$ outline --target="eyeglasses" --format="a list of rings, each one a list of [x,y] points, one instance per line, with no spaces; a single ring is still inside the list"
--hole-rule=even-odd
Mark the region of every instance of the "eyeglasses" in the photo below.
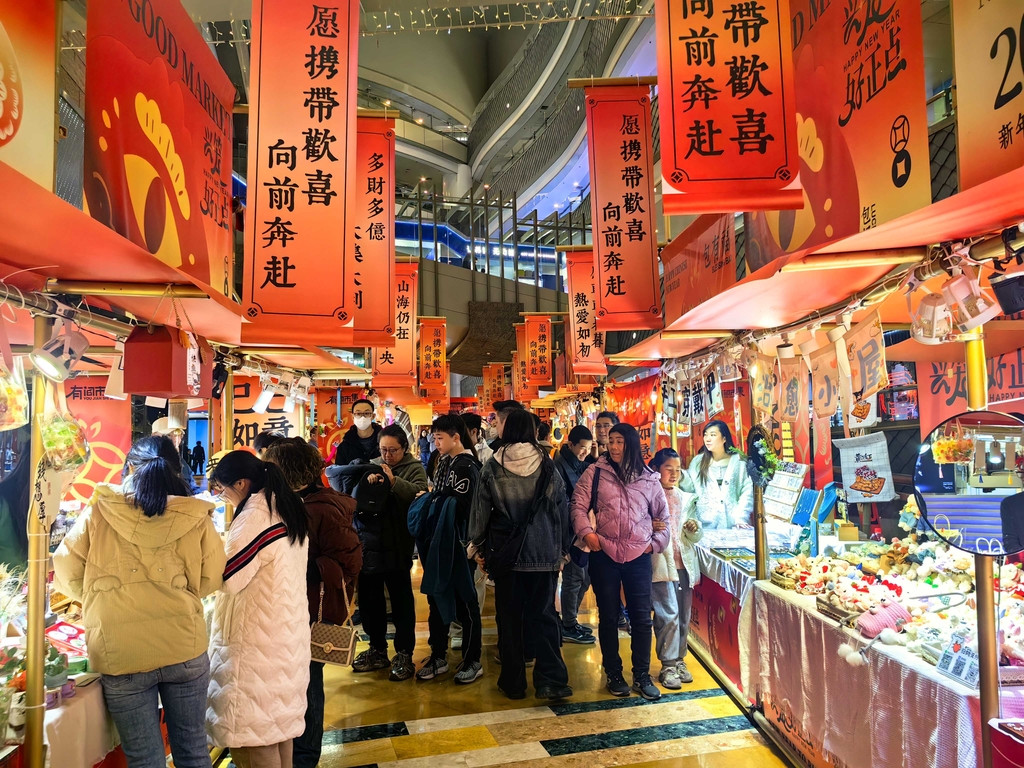
[[[209,490],[212,495],[218,495],[224,491],[224,486],[217,482],[211,480],[209,483]]]
[[[354,417],[373,417],[373,411],[362,411],[360,412],[353,412]]]
[[[403,449],[399,448],[383,448],[379,450],[381,454],[387,456],[396,455],[402,452]]]

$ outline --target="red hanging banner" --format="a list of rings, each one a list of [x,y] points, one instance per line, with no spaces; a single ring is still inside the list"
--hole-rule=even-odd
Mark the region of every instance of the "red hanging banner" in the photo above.
[[[349,259],[347,238],[364,219],[352,221],[357,180],[355,99],[357,80],[359,5],[351,0],[324,6],[301,0],[254,0],[252,22],[248,203],[246,211],[246,260],[243,294],[245,314],[252,324],[243,328],[243,340],[302,340],[306,342],[351,344],[354,307],[350,275],[345,274]]]
[[[393,313],[395,266],[395,188],[394,175],[395,139],[394,119],[359,116],[357,120],[356,167],[358,177],[353,209],[354,239],[349,254],[350,261],[348,269],[352,277],[350,286],[353,311],[353,345],[358,346],[392,347],[396,344]]]
[[[669,326],[677,319],[698,305],[722,292],[736,282],[735,243],[735,223],[732,213],[720,216],[706,229],[694,237],[687,234],[689,230],[684,231],[662,251],[661,258],[665,266],[664,282],[665,296],[665,323]]]
[[[681,214],[793,208],[802,207],[802,191],[797,182],[798,158],[788,0],[740,0],[731,3],[711,0],[656,0],[655,12],[662,147],[663,201],[666,214]]]
[[[574,374],[606,376],[607,372],[603,348],[604,335],[597,327],[597,313],[594,282],[595,276],[594,251],[571,251],[565,253],[570,309],[568,320],[566,346],[569,351],[567,358]]]
[[[428,393],[434,394],[447,391],[446,360],[446,319],[442,317],[420,318],[419,324],[420,354],[419,386]]]
[[[108,379],[104,377],[91,378],[81,378],[65,381],[63,385],[69,411],[82,426],[89,442],[90,455],[64,496],[86,505],[91,499],[98,483],[119,483],[127,454],[132,444],[131,423],[131,399],[112,399],[105,396]]]
[[[657,256],[657,237],[654,216],[654,180],[649,87],[645,86],[603,86],[586,89],[587,123],[595,267],[595,292],[598,326],[602,331],[662,328],[661,292]]]
[[[543,316],[528,316],[525,321],[525,328],[527,363],[526,377],[524,382],[525,386],[550,387],[552,379],[552,353],[551,322],[549,317]]]
[[[515,327],[517,343],[517,350],[513,353],[512,364],[513,399],[522,402],[527,402],[539,396],[538,387],[527,385],[528,358],[526,336],[526,323],[516,323]]]
[[[232,112],[236,90],[179,0],[134,1],[98,0],[88,3],[86,49],[88,68],[85,103],[84,208],[95,218],[166,263],[219,292],[229,296],[232,279]],[[39,130],[37,107],[42,107],[43,138],[49,146],[43,154],[52,157],[53,96],[51,79],[49,93],[15,91],[7,98],[28,96],[24,105],[12,104],[0,113],[0,138],[6,133],[2,115],[20,114],[33,120],[21,129]],[[17,62],[25,68],[20,86],[37,86],[38,48],[16,37]],[[53,55],[52,2],[48,21],[45,8],[35,8],[32,23],[48,40],[41,50]],[[7,81],[19,73],[0,51],[0,92],[8,92]],[[6,26],[8,15],[0,9],[0,18]],[[31,7],[45,3],[11,3]]]
[[[780,421],[796,424],[808,412],[807,372],[802,359],[798,358],[779,358],[780,384],[780,397],[777,416]]]
[[[417,382],[416,371],[416,317],[418,278],[418,262],[404,262],[395,265],[394,292],[394,347],[373,348],[371,355],[374,387],[415,387]]]
[[[484,398],[484,406],[488,409],[493,409],[493,403],[505,400],[504,383],[504,365],[500,364],[490,364],[483,367],[484,390],[483,394]]]

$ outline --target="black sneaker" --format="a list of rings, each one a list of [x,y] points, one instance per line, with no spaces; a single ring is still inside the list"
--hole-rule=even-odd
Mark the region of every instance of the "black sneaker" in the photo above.
[[[562,627],[562,638],[564,642],[579,644],[592,644],[596,642],[595,637],[591,634],[587,634],[583,632],[581,627],[578,624],[573,628]]]
[[[505,694],[508,699],[513,700],[520,700],[525,699],[526,693],[524,692],[507,692],[498,685],[498,690]]]
[[[401,652],[397,652],[391,663],[391,669],[389,675],[389,680],[394,681],[403,681],[412,678],[416,670],[411,654]]]
[[[631,688],[625,680],[621,672],[608,674],[607,683],[607,689],[613,696],[620,697],[629,697],[631,694]]]
[[[550,700],[559,700],[568,698],[573,695],[573,691],[571,687],[567,685],[561,685],[551,684],[542,686],[536,690],[536,698]]]
[[[648,674],[635,678],[632,689],[648,701],[656,701],[660,699],[662,694]]]
[[[371,648],[361,653],[355,658],[352,666],[354,672],[369,672],[387,668],[391,666],[391,660],[389,659],[386,651],[378,650]]]
[[[576,625],[576,629],[581,632],[585,634],[593,636],[595,631],[590,626],[577,623]]]

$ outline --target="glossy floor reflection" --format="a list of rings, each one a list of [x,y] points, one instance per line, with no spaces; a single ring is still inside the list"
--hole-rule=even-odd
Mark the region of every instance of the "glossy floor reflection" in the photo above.
[[[497,668],[494,656],[496,638],[493,614],[493,590],[488,588],[484,612],[484,677],[467,687],[453,684],[453,671],[434,681],[391,683],[386,670],[363,674],[331,666],[325,668],[326,732],[321,767],[377,766],[381,768],[429,768],[446,766],[584,766],[591,768],[622,765],[691,768],[763,768],[786,765],[694,658],[689,661],[695,682],[653,704],[636,697],[615,700],[605,690],[597,645],[564,645],[563,650],[575,695],[569,702],[549,705],[534,698],[532,688],[524,700],[510,701],[496,688]],[[418,664],[427,654],[426,599],[417,593],[418,642],[415,657]],[[589,592],[579,620],[596,627],[596,610]],[[620,639],[624,659],[628,659],[628,636]]]

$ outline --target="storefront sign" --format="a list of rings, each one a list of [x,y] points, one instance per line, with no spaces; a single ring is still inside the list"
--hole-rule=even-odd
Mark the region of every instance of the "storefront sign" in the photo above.
[[[446,366],[446,318],[421,318],[419,322],[420,357],[419,378],[419,386],[428,393],[436,393],[447,390]]]
[[[356,168],[358,175],[353,212],[354,238],[348,253],[350,260],[348,269],[352,276],[350,287],[353,322],[353,342],[355,346],[389,347],[396,344],[393,313],[395,265],[394,178],[395,132],[393,119],[357,117]]]
[[[525,326],[527,365],[525,384],[529,386],[550,387],[552,382],[552,353],[551,322],[549,317],[539,316],[528,316],[525,321]]]
[[[106,397],[105,392],[107,377],[91,377],[65,381],[63,385],[69,411],[82,426],[89,443],[90,453],[89,458],[65,494],[65,498],[86,504],[90,501],[98,483],[120,483],[126,457],[132,443],[131,422],[131,404],[129,400],[119,400]]]
[[[575,375],[607,376],[607,367],[604,357],[604,333],[598,330],[595,288],[595,268],[593,251],[581,252],[565,252],[568,288],[571,304],[568,319],[568,337],[566,343],[571,359],[571,367]]]
[[[919,0],[852,0],[848,3],[790,0],[796,87],[795,98],[800,180],[805,195],[802,210],[746,214],[746,255],[749,272],[756,271],[780,255],[834,240],[877,226],[931,203],[931,190],[921,8]]]
[[[807,375],[803,360],[798,358],[779,358],[780,380],[780,398],[777,416],[780,421],[796,424],[808,410]]]
[[[246,269],[243,292],[244,315],[257,326],[322,336],[336,332],[338,341],[350,343],[355,306],[351,274],[346,269],[352,256],[347,238],[369,222],[355,200],[358,182],[366,180],[357,166],[355,104],[359,17],[358,3],[340,2],[325,6],[302,0],[257,0],[253,1],[250,104],[249,190],[246,221]],[[363,234],[369,244],[370,231]]]
[[[602,331],[663,328],[656,234],[650,96],[647,86],[586,88],[587,122],[596,285],[597,325]]]
[[[967,401],[967,381],[965,364],[940,362],[926,363],[918,363],[918,391],[920,424],[922,437],[929,435],[933,429],[947,419],[968,410]],[[1024,399],[1024,348],[987,359],[989,409],[1007,413],[1024,411],[1024,404],[1017,402]]]
[[[723,292],[736,282],[735,244],[735,222],[733,214],[719,216],[707,229],[693,237],[684,231],[662,251],[661,258],[665,266],[664,284],[665,294],[665,323],[669,326],[677,319],[705,301]]]
[[[0,0],[0,160],[47,189],[52,191],[54,182],[56,73],[55,57],[57,49],[54,42],[57,31],[55,17],[56,4],[50,0]]]
[[[956,93],[957,147],[957,166],[960,190],[967,189],[1024,164],[1024,56],[1021,51],[1024,41],[1024,0],[987,0],[983,2],[959,2],[951,4],[952,14]]]
[[[825,418],[830,417],[836,413],[839,405],[839,398],[840,374],[836,349],[834,344],[830,343],[825,346],[813,352],[809,356],[812,378],[812,397],[814,410],[816,417]]]
[[[418,297],[418,263],[404,262],[395,266],[394,289],[394,332],[395,344],[391,347],[374,348],[371,354],[374,387],[416,387],[416,335],[417,323],[416,312]]]
[[[274,394],[265,413],[255,413],[253,407],[262,390],[259,378],[235,376],[234,381],[234,396],[232,446],[233,450],[251,446],[260,432],[271,431],[287,437],[297,437],[299,425],[298,404],[293,412],[285,412],[285,395]]]
[[[650,376],[628,384],[610,387],[607,391],[611,407],[608,409],[617,413],[621,421],[638,428],[651,423],[655,420],[658,389],[660,382],[660,376]]]
[[[756,357],[756,364],[752,366],[749,372],[751,380],[752,396],[752,407],[769,415],[774,415],[775,377],[774,373],[775,359],[757,352]]]
[[[232,112],[236,90],[179,0],[153,0],[126,2],[119,0],[92,0],[88,3],[86,51],[88,70],[85,110],[84,206],[94,217],[169,265],[227,295],[232,282],[233,235],[231,228],[232,204]],[[53,124],[52,98],[43,106],[49,126]],[[51,37],[54,27],[33,19]]]
[[[885,363],[883,330],[879,314],[877,310],[844,335],[850,364],[852,393],[855,401],[866,400],[888,385],[888,376]]]
[[[709,0],[656,0],[655,9],[663,158],[663,202],[667,213],[682,214],[799,207],[801,198],[800,188],[792,184],[798,172],[789,0],[726,3]]]

